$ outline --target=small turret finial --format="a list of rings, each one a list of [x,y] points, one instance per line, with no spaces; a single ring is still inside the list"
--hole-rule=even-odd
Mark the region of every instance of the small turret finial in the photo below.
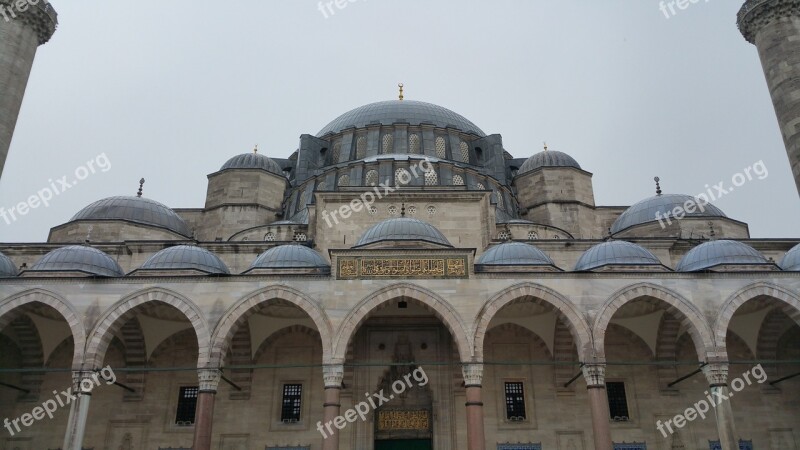
[[[254,151],[253,149],[254,154],[257,154],[258,152],[258,144],[255,144]]]
[[[708,223],[710,230],[710,240],[715,240],[716,234],[715,229],[714,231],[714,226],[713,222],[709,221]]]
[[[145,183],[145,179],[143,178],[141,178],[139,182],[139,189],[137,193],[137,197],[141,198],[143,193],[143,184]]]
[[[662,191],[660,185],[660,178],[657,176],[653,178],[656,183],[656,193],[658,196],[662,195]]]
[[[548,146],[546,141],[542,144],[544,144],[544,151],[548,151]]]
[[[399,83],[398,85],[399,89],[399,100],[402,101],[404,100],[404,85],[403,83]]]
[[[401,217],[405,217],[406,211],[405,205],[404,201],[401,205]]]

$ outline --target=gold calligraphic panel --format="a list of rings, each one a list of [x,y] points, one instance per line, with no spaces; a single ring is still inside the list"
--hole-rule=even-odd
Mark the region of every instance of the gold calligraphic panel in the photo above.
[[[427,431],[430,429],[429,414],[428,410],[417,410],[413,411],[403,410],[385,410],[378,412],[378,431],[399,431],[404,430]]]
[[[417,258],[345,257],[339,258],[337,275],[338,279],[368,279],[391,278],[468,278],[466,257]]]

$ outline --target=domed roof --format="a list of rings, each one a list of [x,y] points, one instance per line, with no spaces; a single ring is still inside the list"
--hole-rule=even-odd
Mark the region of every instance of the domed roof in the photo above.
[[[771,264],[761,253],[748,245],[737,241],[726,240],[708,241],[707,242],[695,247],[686,254],[679,263],[676,270],[682,272],[688,272],[699,271],[712,268],[721,265],[758,265]]]
[[[553,261],[543,252],[532,245],[519,242],[507,242],[491,247],[485,252],[475,261],[475,265],[498,265],[505,266],[528,265],[545,265],[554,266]]]
[[[200,247],[185,245],[180,245],[164,249],[151,256],[141,267],[141,269],[150,270],[196,270],[212,274],[229,274],[229,270],[225,264],[218,256],[211,252]]]
[[[156,201],[141,197],[127,196],[119,196],[102,199],[87,206],[74,215],[70,221],[87,220],[123,220],[167,229],[183,236],[190,237],[191,231],[186,223],[170,208]]]
[[[230,159],[221,167],[220,171],[231,169],[257,169],[264,170],[281,176],[285,176],[279,164],[270,158],[264,155],[256,153],[246,153],[235,156]]]
[[[429,124],[443,128],[451,127],[469,133],[484,137],[485,133],[474,124],[462,116],[446,108],[433,104],[418,101],[406,100],[390,100],[364,105],[343,114],[331,122],[318,133],[316,137],[322,137],[328,134],[335,134],[349,128],[363,128],[371,124],[390,125],[397,123],[406,123],[412,125]]]
[[[709,203],[705,203],[692,196],[680,194],[664,194],[654,196],[634,204],[620,215],[611,227],[611,233],[615,234],[633,226],[658,221],[659,217],[673,219],[673,210],[678,207],[685,212],[685,217],[713,217],[724,218],[728,217],[720,209]],[[694,212],[689,212],[684,210],[685,206],[689,200],[696,206]]]
[[[108,277],[119,277],[124,276],[124,272],[114,259],[105,253],[92,247],[74,245],[59,248],[50,252],[44,256],[29,269],[33,272],[84,272],[92,275]]]
[[[385,220],[373,226],[363,234],[355,246],[357,247],[383,241],[424,241],[448,247],[453,247],[443,234],[431,224],[417,219],[402,217],[400,218],[394,218]]]
[[[296,244],[291,244],[274,247],[269,249],[263,253],[251,264],[250,269],[271,269],[294,268],[329,268],[327,262],[315,251],[307,247]]]
[[[569,155],[559,151],[545,150],[530,157],[523,163],[518,172],[519,175],[535,170],[542,167],[571,167],[581,169],[581,167],[576,160]]]
[[[0,253],[0,278],[10,277],[14,277],[18,275],[18,271],[17,267],[12,260],[2,253]]]
[[[781,269],[788,271],[800,271],[800,243],[787,252],[781,261],[780,264]]]
[[[662,265],[661,261],[647,249],[636,244],[624,241],[609,241],[593,246],[582,254],[575,266],[575,271],[587,271],[601,267],[611,265]]]

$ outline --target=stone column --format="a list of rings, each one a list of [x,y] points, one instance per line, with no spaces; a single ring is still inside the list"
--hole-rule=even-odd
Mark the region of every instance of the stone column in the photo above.
[[[702,369],[709,383],[709,393],[716,406],[712,405],[714,409],[719,438],[722,450],[738,450],[738,446],[732,409],[729,399],[732,395],[729,391],[727,382],[729,367],[727,363],[718,363],[710,363]]]
[[[70,412],[64,442],[62,448],[66,450],[82,450],[83,441],[87,420],[92,388],[95,386],[94,381],[90,378],[93,372],[89,371],[73,371],[71,393],[75,398],[70,401]]]
[[[340,403],[340,397],[344,375],[344,366],[341,364],[331,364],[323,366],[323,375],[325,386],[325,403],[323,404],[324,412],[322,427],[329,423],[333,424],[335,419],[340,415],[341,404]],[[323,440],[323,450],[338,450],[339,446],[339,430],[334,425],[322,429],[326,436]],[[332,434],[328,433],[332,430]]]
[[[485,439],[482,394],[482,387],[483,367],[483,363],[469,363],[462,366],[462,372],[465,384],[466,392],[466,402],[467,436],[468,450],[485,450]]]
[[[606,367],[605,363],[587,363],[582,368],[583,374],[586,381],[591,413],[594,438],[594,446],[595,450],[613,450],[613,445],[610,430],[610,415],[605,382],[605,371]]]
[[[195,417],[195,424],[193,450],[211,450],[212,438],[213,414],[215,398],[221,376],[221,370],[212,368],[198,369],[199,389]]]

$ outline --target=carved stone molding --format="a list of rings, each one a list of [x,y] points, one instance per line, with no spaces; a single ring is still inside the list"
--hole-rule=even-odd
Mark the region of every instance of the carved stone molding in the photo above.
[[[212,392],[216,393],[221,377],[221,371],[217,369],[198,369],[199,391],[202,392]]]
[[[583,375],[586,381],[588,387],[605,387],[605,379],[606,365],[598,363],[594,363],[590,364],[585,364],[582,368]]]
[[[327,388],[341,388],[343,383],[344,375],[344,366],[341,364],[331,364],[323,366],[323,376],[326,389]]]
[[[767,25],[771,22],[782,18],[795,17],[800,18],[800,4],[795,0],[748,0],[739,11],[737,23],[740,31],[747,41],[754,44],[756,35],[761,28]]]

